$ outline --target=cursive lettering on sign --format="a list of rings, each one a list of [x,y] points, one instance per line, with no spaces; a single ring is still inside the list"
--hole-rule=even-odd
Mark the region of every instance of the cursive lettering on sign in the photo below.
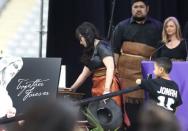
[[[19,98],[22,94],[23,96],[23,101],[25,101],[29,98],[34,97],[45,96],[51,94],[47,91],[44,90],[46,89],[42,89],[42,90],[38,88],[45,88],[45,84],[50,80],[48,79],[43,80],[41,79],[32,80],[26,79],[18,79],[18,84],[16,88],[17,91],[18,89],[18,93],[17,95]]]

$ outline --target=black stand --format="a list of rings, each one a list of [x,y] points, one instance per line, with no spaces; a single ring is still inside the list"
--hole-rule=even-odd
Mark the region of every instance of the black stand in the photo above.
[[[115,9],[116,0],[113,0],[112,3],[111,15],[109,23],[108,33],[107,36],[107,40],[110,40],[112,30],[113,24],[114,11]]]
[[[79,101],[75,101],[75,104],[78,105],[83,105],[81,106],[88,104],[90,102],[98,101],[100,100],[109,98],[120,95],[130,93],[134,91],[136,91],[142,88],[140,87],[128,87],[130,88],[123,89],[119,91],[114,92],[100,96],[97,96],[89,98],[83,99]],[[20,114],[16,116],[11,118],[4,118],[0,119],[0,124],[3,124],[12,122],[22,120],[24,120],[25,117],[24,114]]]
[[[44,0],[41,0],[41,4],[40,15],[40,25],[39,38],[39,57],[42,57],[42,52],[43,38],[43,33],[44,35],[43,27],[44,29],[43,22],[43,14],[44,4]]]
[[[102,95],[103,96],[94,96],[89,98],[83,99],[77,102],[76,104],[81,105],[85,105],[89,103],[90,102],[98,101],[104,99],[110,98],[116,96],[118,96],[124,94],[130,93],[141,89],[141,87],[137,86],[133,87],[131,87],[124,89],[122,89],[119,91],[114,92]]]

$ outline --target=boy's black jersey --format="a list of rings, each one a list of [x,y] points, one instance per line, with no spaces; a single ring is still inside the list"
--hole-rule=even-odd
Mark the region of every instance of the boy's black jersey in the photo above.
[[[161,78],[155,78],[157,79],[142,80],[140,85],[139,86],[149,92],[149,98],[157,102],[158,105],[161,106],[170,111],[175,112],[177,106],[181,105],[182,103],[182,101],[177,84],[174,81],[168,80]]]

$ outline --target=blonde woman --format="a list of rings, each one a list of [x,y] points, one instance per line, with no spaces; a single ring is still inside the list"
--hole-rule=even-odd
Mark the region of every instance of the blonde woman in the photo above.
[[[161,50],[157,51],[157,57],[167,57],[171,59],[184,60],[186,60],[187,54],[187,44],[186,40],[183,39],[182,36],[179,22],[178,21],[175,17],[169,17],[167,18],[166,18],[163,25],[162,38],[162,42],[159,44],[162,44],[160,49]]]

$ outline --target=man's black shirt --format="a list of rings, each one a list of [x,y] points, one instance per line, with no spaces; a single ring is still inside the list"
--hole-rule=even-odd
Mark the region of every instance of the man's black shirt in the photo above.
[[[157,48],[157,44],[160,40],[161,38],[162,26],[161,22],[160,22],[156,20],[151,18],[147,18],[145,22],[143,24],[139,24],[135,22],[132,18],[130,18],[120,22],[116,27],[114,31],[112,42],[112,46],[115,53],[120,53],[120,51],[123,41],[127,41],[143,43],[150,46]]]

